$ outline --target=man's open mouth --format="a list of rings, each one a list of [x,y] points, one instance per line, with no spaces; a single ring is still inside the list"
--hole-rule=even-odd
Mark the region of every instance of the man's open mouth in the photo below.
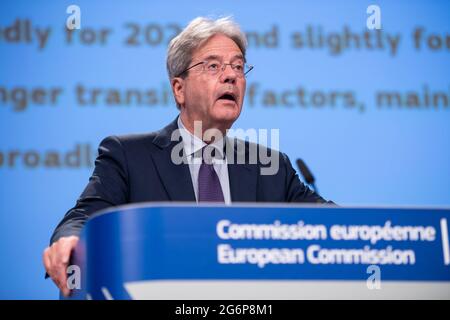
[[[230,93],[226,93],[224,94],[220,96],[219,96],[218,100],[226,100],[236,102],[236,99],[234,95]]]

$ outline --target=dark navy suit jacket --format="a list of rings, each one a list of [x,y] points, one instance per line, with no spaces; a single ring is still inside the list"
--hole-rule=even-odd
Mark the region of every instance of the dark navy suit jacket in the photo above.
[[[114,136],[107,137],[100,143],[98,156],[95,162],[95,169],[85,189],[77,201],[75,206],[68,211],[54,232],[51,238],[51,244],[63,236],[78,235],[89,216],[104,208],[130,203],[145,202],[185,201],[192,202],[196,201],[188,164],[174,164],[171,160],[171,150],[179,141],[171,141],[171,133],[178,128],[176,120],[158,132],[136,135]],[[258,160],[258,164],[228,164],[230,189],[232,202],[295,202],[328,203],[322,198],[316,194],[300,181],[287,156],[279,152],[279,171],[274,175],[260,175],[260,169],[263,165]],[[249,149],[249,143],[239,139],[238,143],[244,143],[246,153]]]

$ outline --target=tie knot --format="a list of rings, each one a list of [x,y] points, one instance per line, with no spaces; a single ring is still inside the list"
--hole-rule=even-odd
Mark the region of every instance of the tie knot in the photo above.
[[[201,150],[202,163],[204,163],[208,165],[212,165],[214,161],[217,162],[220,160],[223,160],[223,156],[221,152],[217,149],[217,146],[213,145],[210,144],[203,147]]]

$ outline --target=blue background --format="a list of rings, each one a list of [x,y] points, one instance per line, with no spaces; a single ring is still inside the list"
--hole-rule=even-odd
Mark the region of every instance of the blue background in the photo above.
[[[249,75],[247,85],[258,83],[259,92],[253,105],[245,101],[243,113],[234,128],[280,128],[280,149],[294,161],[299,157],[303,158],[315,175],[320,192],[325,197],[343,205],[373,205],[450,206],[450,108],[436,110],[378,109],[375,104],[376,90],[420,91],[425,84],[432,90],[450,94],[448,73],[450,65],[449,48],[433,51],[425,47],[415,51],[412,35],[415,27],[424,27],[424,37],[433,34],[450,35],[450,1],[229,1],[221,3],[208,1],[1,1],[0,6],[0,29],[11,26],[16,19],[31,19],[33,26],[52,29],[46,48],[39,50],[36,40],[29,44],[8,43],[0,37],[0,87],[9,88],[62,87],[64,91],[56,106],[30,104],[23,112],[14,111],[10,102],[0,102],[0,152],[36,150],[42,153],[53,150],[64,152],[72,150],[76,144],[90,144],[94,150],[103,137],[110,135],[158,130],[176,117],[177,110],[172,100],[168,105],[113,107],[102,105],[79,107],[73,90],[78,83],[90,87],[110,88],[169,89],[165,66],[166,44],[174,34],[167,26],[173,24],[183,27],[194,17],[208,15],[233,15],[244,31],[269,32],[275,24],[278,28],[279,43],[277,48],[258,47],[250,43],[247,60],[256,67]],[[0,282],[0,298],[13,299],[23,298],[38,299],[57,298],[58,292],[52,283],[43,279],[42,253],[54,228],[65,212],[74,204],[87,182],[93,168],[28,168],[20,160],[15,167],[6,166],[5,161],[0,167]],[[324,33],[342,32],[344,25],[359,35],[366,30],[366,7],[371,4],[380,5],[383,32],[402,35],[397,54],[391,57],[388,50],[346,49],[339,55],[332,56],[327,49],[293,49],[290,36],[294,31],[305,32],[307,25],[321,26]],[[261,104],[263,90],[291,90],[299,87],[327,92],[333,90],[352,91],[365,106],[364,112],[338,107],[334,108],[270,107]],[[71,3],[81,7],[81,30],[107,28],[113,30],[105,45],[65,44],[64,28],[67,17],[66,9]],[[163,43],[157,46],[125,46],[124,41],[131,33],[124,25],[130,22],[144,26],[155,23],[163,27]]]

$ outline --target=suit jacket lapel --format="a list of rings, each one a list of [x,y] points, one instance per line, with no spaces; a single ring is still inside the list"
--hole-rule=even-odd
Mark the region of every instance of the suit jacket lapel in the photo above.
[[[175,164],[171,158],[171,154],[173,147],[179,143],[183,143],[180,141],[171,141],[172,132],[178,128],[177,121],[178,117],[174,121],[160,131],[156,136],[153,142],[160,150],[151,154],[163,185],[167,192],[171,201],[196,201],[195,195],[193,187],[188,163]]]
[[[234,146],[233,163],[230,162],[231,156],[227,151],[228,164],[228,168],[230,187],[231,198],[232,202],[255,202],[257,199],[257,183],[258,167],[256,164],[240,163],[237,161],[238,153],[237,145],[245,142],[235,139],[234,138],[233,148]],[[249,158],[248,151],[248,143],[245,146],[245,157],[247,163]]]

